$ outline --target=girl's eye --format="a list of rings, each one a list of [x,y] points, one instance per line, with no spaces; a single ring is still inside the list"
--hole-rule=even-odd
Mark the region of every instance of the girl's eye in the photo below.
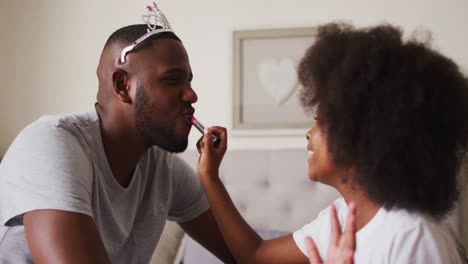
[[[316,126],[317,125],[321,122],[320,121],[319,118],[317,117],[319,116],[314,116],[313,118]]]

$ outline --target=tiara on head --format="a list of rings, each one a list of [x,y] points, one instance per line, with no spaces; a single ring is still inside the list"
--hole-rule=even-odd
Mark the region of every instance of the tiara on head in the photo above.
[[[152,6],[148,5],[147,7],[148,14],[142,16],[143,21],[147,24],[148,28],[146,33],[131,44],[123,49],[120,56],[120,62],[123,63],[126,61],[126,57],[127,53],[131,52],[134,48],[147,39],[152,36],[164,32],[174,32],[170,24],[163,13],[158,7],[154,1]]]

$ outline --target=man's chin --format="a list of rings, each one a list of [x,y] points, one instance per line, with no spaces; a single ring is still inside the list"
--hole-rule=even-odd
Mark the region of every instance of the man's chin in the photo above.
[[[160,148],[166,151],[173,153],[179,153],[183,152],[187,149],[188,143],[187,139],[183,142],[175,142],[171,144],[162,144],[156,145]]]

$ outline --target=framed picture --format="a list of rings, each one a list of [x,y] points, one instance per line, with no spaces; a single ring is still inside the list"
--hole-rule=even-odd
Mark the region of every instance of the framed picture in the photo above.
[[[233,126],[234,131],[254,130],[260,133],[272,134],[272,130],[281,133],[299,130],[302,134],[304,129],[312,127],[314,123],[312,117],[305,114],[300,105],[298,98],[298,92],[297,65],[309,46],[313,43],[317,28],[291,28],[287,29],[278,29],[234,31],[234,80],[233,109],[234,113]]]

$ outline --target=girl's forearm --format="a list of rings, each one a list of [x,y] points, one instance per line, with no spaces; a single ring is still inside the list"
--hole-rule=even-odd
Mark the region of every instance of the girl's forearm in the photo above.
[[[229,248],[239,263],[251,263],[255,255],[256,251],[260,246],[263,241],[259,235],[253,230],[243,218],[235,206],[224,185],[218,177],[206,177],[201,182],[204,189],[214,215],[223,236]]]

